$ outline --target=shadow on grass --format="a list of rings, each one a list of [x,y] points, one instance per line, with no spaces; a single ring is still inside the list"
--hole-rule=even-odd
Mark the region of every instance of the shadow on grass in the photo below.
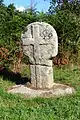
[[[19,85],[20,84],[24,85],[25,84],[28,82],[30,82],[30,79],[27,77],[22,77],[20,73],[15,73],[11,71],[7,70],[9,69],[4,68],[0,70],[0,76],[3,76],[3,80],[9,79],[7,80],[11,81],[16,83],[15,84]]]

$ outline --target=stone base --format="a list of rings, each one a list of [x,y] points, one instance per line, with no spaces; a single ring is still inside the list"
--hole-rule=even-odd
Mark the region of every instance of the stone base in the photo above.
[[[25,85],[19,85],[13,86],[9,91],[8,89],[8,93],[16,93],[23,94],[27,97],[29,98],[40,97],[48,97],[61,96],[68,94],[72,94],[76,92],[75,91],[73,87],[70,87],[66,85],[60,84],[58,84],[54,83],[53,87],[51,89],[47,89],[41,90],[42,89],[36,90],[32,89],[24,86]]]

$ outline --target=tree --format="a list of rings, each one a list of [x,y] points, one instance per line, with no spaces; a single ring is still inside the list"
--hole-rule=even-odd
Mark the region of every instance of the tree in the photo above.
[[[79,51],[80,47],[80,3],[78,1],[74,1],[69,3],[64,4],[59,7],[58,8],[57,6],[55,10],[52,8],[50,9],[49,14],[49,22],[56,30],[58,35],[59,47],[59,54],[63,54],[61,53],[65,54],[66,51],[66,55],[68,52],[68,57],[76,56],[72,58],[76,58],[75,59],[76,62],[79,57],[80,59],[80,49]],[[55,15],[54,12],[55,11]]]
[[[20,54],[20,57],[22,53],[21,52],[22,48],[21,50],[21,34],[25,26],[26,26],[30,23],[36,21],[37,17],[36,16],[36,11],[32,10],[28,11],[30,10],[23,11],[25,12],[20,12],[16,10],[14,4],[10,4],[8,7],[3,4],[4,5],[0,5],[0,55],[1,53],[0,58],[0,64],[4,64],[2,65],[9,67],[11,63],[12,64],[17,63],[18,65],[18,59]],[[2,54],[5,53],[4,55]],[[6,51],[8,52],[5,52]],[[7,57],[4,57],[5,56]]]
[[[0,0],[0,5],[3,5],[4,0]]]
[[[78,5],[80,4],[80,0],[49,0],[49,3],[50,1],[50,6],[48,12],[49,10],[49,14],[54,14],[58,9],[62,9],[66,7],[67,8],[72,8],[74,12],[75,11],[78,10],[74,8],[77,6],[80,7]],[[48,0],[44,0],[44,1],[48,1]],[[74,6],[74,7],[73,8],[73,6]]]

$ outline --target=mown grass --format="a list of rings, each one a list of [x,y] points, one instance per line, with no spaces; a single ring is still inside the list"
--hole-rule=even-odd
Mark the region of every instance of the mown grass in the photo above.
[[[73,68],[75,69],[71,70],[67,68],[54,68],[54,74],[55,82],[64,83],[74,87],[76,90],[76,94],[72,95],[69,95],[61,97],[46,98],[42,98],[28,99],[23,96],[19,95],[14,95],[10,94],[5,91],[8,87],[12,86],[15,83],[10,82],[7,80],[3,80],[2,76],[0,79],[0,120],[80,120],[80,86],[79,81],[80,83],[80,70],[77,68]]]
[[[67,65],[67,67],[63,67],[59,68],[55,67],[54,70],[54,78],[55,82],[61,83],[71,86],[73,86],[76,90],[78,93],[80,90],[80,68],[79,68],[76,66],[72,67],[74,68],[69,68]]]

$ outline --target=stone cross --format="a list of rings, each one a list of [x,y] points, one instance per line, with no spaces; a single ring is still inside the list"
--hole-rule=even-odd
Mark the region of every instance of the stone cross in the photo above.
[[[52,61],[52,57],[56,56],[58,52],[58,39],[57,34],[54,28],[50,25],[46,23],[42,22],[35,22],[30,24],[25,28],[25,29],[23,33],[21,39],[22,37],[23,47],[23,51],[26,56],[28,56],[31,64],[30,63],[31,75],[31,80],[32,88],[36,88],[36,89],[40,88],[42,89],[46,88],[50,88],[52,87],[54,82],[53,81],[53,74]]]

